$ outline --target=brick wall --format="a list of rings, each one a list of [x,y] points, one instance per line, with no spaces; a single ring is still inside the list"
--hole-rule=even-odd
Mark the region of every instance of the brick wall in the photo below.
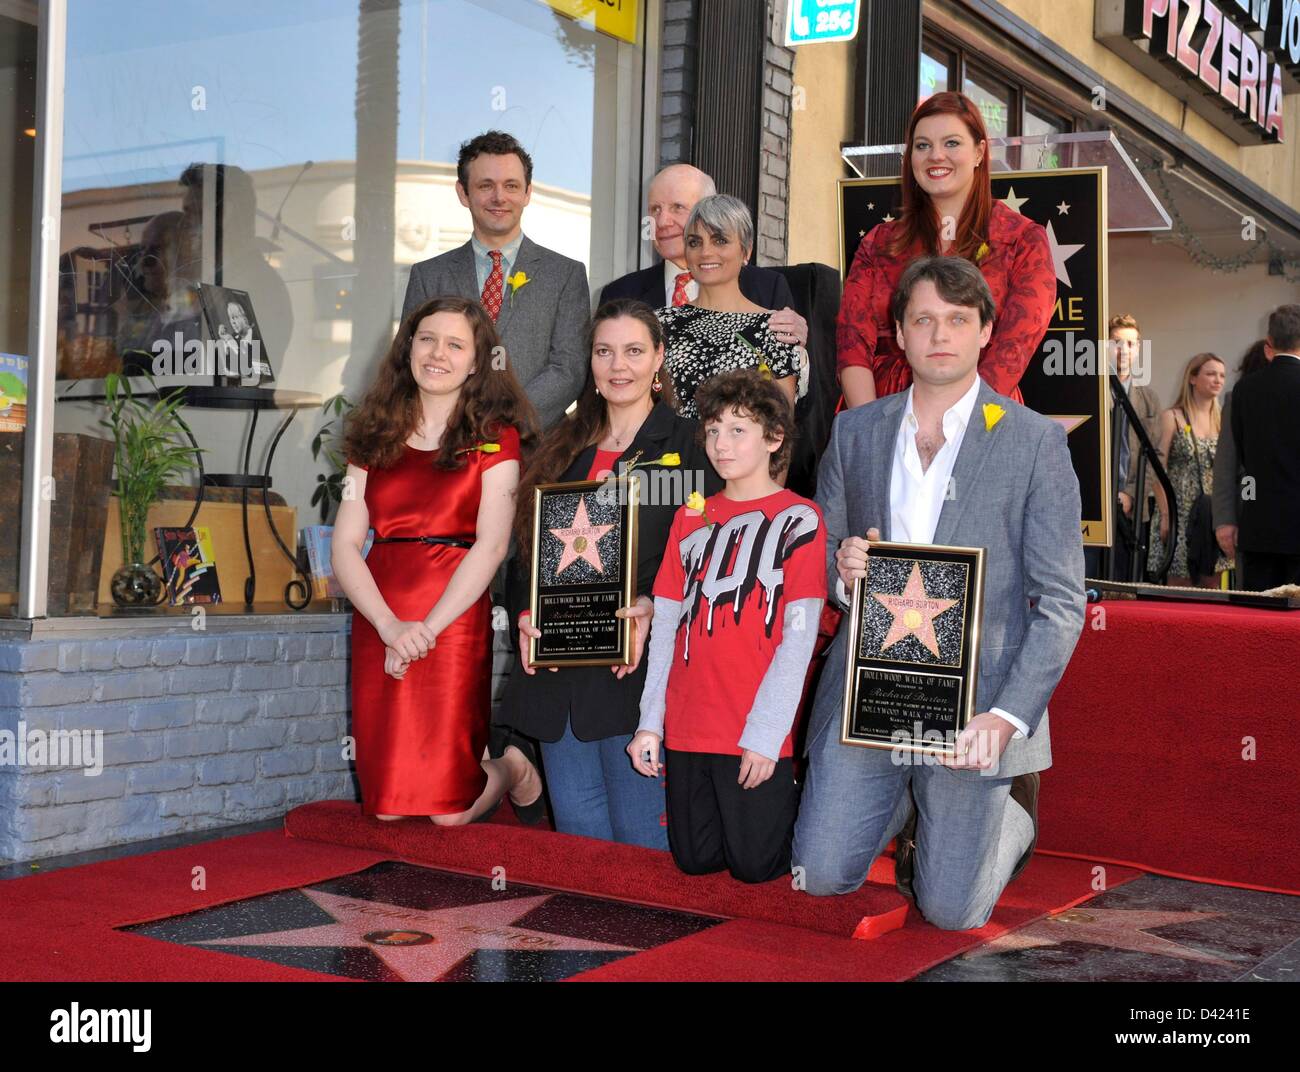
[[[773,43],[772,21],[777,13],[773,4],[768,5],[769,32],[764,43],[765,52],[760,173],[755,263],[778,266],[787,263],[788,192],[790,136],[794,51]],[[667,0],[663,7],[662,48],[660,71],[659,167],[693,159],[693,119],[696,106],[697,0]]]
[[[15,765],[16,756],[0,763],[0,859],[27,860],[190,831],[275,818],[298,804],[321,799],[357,798],[355,778],[342,751],[349,727],[347,623],[334,618],[325,632],[242,632],[223,635],[169,635],[123,639],[0,640],[0,734],[12,742],[21,725],[28,740],[57,731],[102,731],[102,773],[89,777],[80,766]]]
[[[696,33],[695,0],[667,0],[663,7],[662,46],[660,85],[660,139],[659,166],[691,161],[692,157],[692,124],[695,97]]]
[[[766,265],[785,265],[787,261],[789,155],[794,56],[794,50],[773,43],[774,33],[775,5],[769,5],[769,31],[766,37],[762,105],[762,128],[757,229],[758,234],[755,263]]]

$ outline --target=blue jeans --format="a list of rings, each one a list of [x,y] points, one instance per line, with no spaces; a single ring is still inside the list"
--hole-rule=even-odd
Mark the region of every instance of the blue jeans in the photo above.
[[[632,735],[587,742],[575,738],[567,721],[564,734],[558,742],[541,742],[543,764],[554,823],[560,832],[668,851],[664,778],[648,778],[636,773],[625,750]]]

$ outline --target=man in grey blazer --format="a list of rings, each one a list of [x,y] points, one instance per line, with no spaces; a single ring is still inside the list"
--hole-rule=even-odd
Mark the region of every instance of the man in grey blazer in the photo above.
[[[584,264],[534,243],[521,230],[522,213],[531,196],[532,160],[511,135],[491,130],[460,146],[456,191],[461,203],[469,209],[473,223],[472,238],[462,246],[412,266],[403,307],[403,318],[427,299],[450,294],[481,301],[496,323],[509,365],[536,409],[544,430],[557,422],[582,389],[590,357],[585,353],[590,301]]]
[[[992,296],[978,269],[961,258],[928,257],[917,260],[904,272],[892,305],[900,343],[914,372],[910,390],[839,414],[819,469],[817,499],[827,527],[829,582],[843,607],[855,577],[865,576],[869,539],[985,547],[984,606],[975,716],[956,739],[957,758],[943,761],[840,743],[847,627],[841,627],[824,667],[808,731],[808,767],[792,850],[796,879],[812,895],[852,892],[863,883],[871,864],[916,810],[913,891],[925,919],[943,929],[969,929],[986,923],[1005,885],[1027,860],[1035,838],[1036,774],[1051,762],[1046,707],[1080,636],[1085,608],[1079,490],[1061,425],[993,392],[976,374],[979,352],[990,336],[994,315]],[[1026,794],[1012,794],[1012,782],[1033,783]]]

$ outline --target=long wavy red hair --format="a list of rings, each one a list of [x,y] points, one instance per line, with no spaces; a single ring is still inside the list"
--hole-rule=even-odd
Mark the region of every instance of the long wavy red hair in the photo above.
[[[954,115],[962,120],[977,146],[983,141],[985,148],[982,160],[975,170],[973,184],[957,223],[956,236],[951,254],[974,262],[980,246],[987,241],[992,208],[991,179],[987,129],[979,109],[971,99],[961,93],[946,91],[932,95],[917,106],[909,123],[902,165],[902,215],[889,244],[889,251],[897,256],[915,248],[932,255],[938,254],[941,222],[932,201],[916,180],[912,164],[912,152],[917,124],[933,115]]]
[[[345,446],[347,460],[371,468],[388,468],[399,460],[404,442],[419,428],[423,413],[418,388],[410,369],[410,354],[413,337],[422,320],[438,312],[463,314],[471,326],[475,351],[475,369],[463,384],[432,464],[439,468],[456,469],[465,465],[468,451],[480,443],[494,440],[507,424],[517,428],[526,454],[536,439],[537,420],[534,409],[508,365],[494,359],[503,352],[495,325],[478,302],[450,296],[427,300],[405,317],[364,398],[346,419]]]

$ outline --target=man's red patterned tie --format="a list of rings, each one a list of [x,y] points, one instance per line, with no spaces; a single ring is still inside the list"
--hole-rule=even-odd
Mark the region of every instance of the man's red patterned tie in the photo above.
[[[502,303],[503,295],[502,251],[498,250],[493,250],[488,253],[492,260],[493,264],[482,291],[481,302],[493,320],[497,320]]]
[[[688,303],[687,286],[692,280],[692,276],[690,272],[683,272],[676,275],[671,305],[674,307],[682,306]]]

